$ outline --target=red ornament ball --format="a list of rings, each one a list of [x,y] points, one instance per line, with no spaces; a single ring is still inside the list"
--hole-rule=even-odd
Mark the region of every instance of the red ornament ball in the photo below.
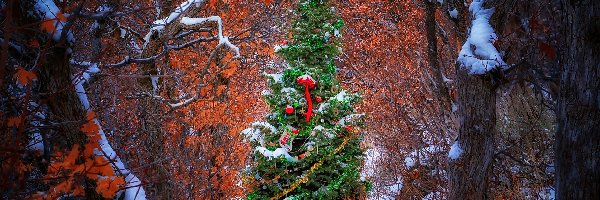
[[[293,130],[292,131],[293,134],[298,134],[299,132],[299,130],[297,129],[295,129]]]
[[[315,96],[315,99],[317,103],[321,103],[323,101],[322,97],[318,96]]]
[[[293,107],[288,105],[285,110],[285,113],[288,114],[292,114],[294,112],[294,108]]]
[[[350,125],[348,125],[344,128],[349,132],[352,130],[352,126]]]

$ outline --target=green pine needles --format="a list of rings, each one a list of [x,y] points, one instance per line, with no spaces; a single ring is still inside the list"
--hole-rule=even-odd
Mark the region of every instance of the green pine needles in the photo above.
[[[277,53],[290,66],[280,74],[268,74],[270,91],[262,94],[273,111],[265,117],[265,122],[257,122],[242,132],[254,148],[253,155],[254,165],[246,172],[254,191],[248,195],[248,199],[331,199],[354,198],[363,195],[370,187],[370,183],[361,178],[360,171],[364,158],[364,153],[359,144],[363,138],[358,128],[363,127],[364,114],[357,114],[353,105],[361,99],[358,94],[350,94],[342,90],[336,76],[335,57],[341,52],[339,42],[341,38],[340,32],[343,22],[335,13],[334,8],[324,0],[301,0],[297,9],[297,18],[292,27],[293,37],[289,44],[276,48]]]

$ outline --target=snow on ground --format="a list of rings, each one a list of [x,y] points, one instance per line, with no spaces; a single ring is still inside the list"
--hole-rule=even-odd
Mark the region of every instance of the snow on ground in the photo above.
[[[422,165],[429,165],[430,155],[440,152],[441,152],[445,149],[443,147],[436,145],[429,145],[429,146],[416,150],[412,152],[406,157],[405,158],[405,164],[407,168],[409,168],[413,167],[416,163],[418,158],[419,163]]]
[[[497,68],[508,69],[507,65],[503,60],[500,54],[493,44],[498,38],[489,22],[490,17],[494,12],[494,8],[486,9],[482,6],[485,0],[474,0],[469,7],[469,10],[472,14],[473,19],[469,34],[469,35],[459,54],[457,61],[460,63],[461,67],[469,69],[469,74],[484,74],[493,69]]]
[[[367,199],[378,200],[391,200],[395,199],[395,195],[399,193],[403,186],[403,178],[399,175],[395,180],[390,183],[383,185],[378,185],[374,186],[372,191],[368,194]],[[368,149],[365,152],[366,157],[364,166],[361,172],[361,178],[362,180],[373,177],[376,177],[377,175],[378,162],[380,162],[384,155],[384,151],[383,147],[375,146]],[[374,184],[378,184],[376,181]]]

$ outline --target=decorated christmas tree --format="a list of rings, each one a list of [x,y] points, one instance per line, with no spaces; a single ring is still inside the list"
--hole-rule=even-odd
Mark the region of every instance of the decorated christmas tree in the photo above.
[[[362,195],[369,187],[369,182],[360,177],[360,169],[365,155],[359,144],[362,140],[362,136],[359,132],[364,118],[364,114],[357,114],[353,106],[360,99],[359,95],[348,93],[341,88],[336,76],[335,56],[342,52],[339,46],[340,30],[344,23],[335,13],[335,9],[325,0],[301,0],[298,5],[296,19],[293,23],[291,40],[275,47],[276,53],[286,61],[287,67],[281,74],[266,74],[271,91],[265,91],[263,95],[271,109],[271,113],[265,117],[264,122],[257,122],[242,132],[254,148],[253,155],[254,163],[247,173],[254,190],[248,195],[248,199],[332,199],[353,198]]]

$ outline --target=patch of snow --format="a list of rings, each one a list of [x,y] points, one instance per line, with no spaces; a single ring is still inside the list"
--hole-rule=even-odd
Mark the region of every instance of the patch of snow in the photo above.
[[[316,126],[312,129],[316,131],[321,131],[325,129],[323,126],[319,125]]]
[[[38,129],[33,134],[32,138],[29,141],[28,148],[35,151],[39,151],[43,152],[44,150],[43,139]]]
[[[406,157],[405,160],[405,164],[407,168],[410,168],[414,166],[415,164],[415,160],[414,158],[409,156],[410,157]]]
[[[371,177],[375,176],[375,170],[377,167],[377,161],[381,160],[382,154],[382,148],[377,146],[375,146],[375,147],[367,149],[365,152],[366,157],[363,170],[361,172],[361,177]]]
[[[503,60],[500,54],[493,44],[498,38],[489,22],[490,17],[494,12],[494,8],[487,9],[483,8],[484,0],[474,0],[469,7],[469,11],[472,13],[473,19],[469,35],[459,54],[457,61],[461,66],[461,67],[469,69],[469,74],[483,74],[495,68],[499,67],[503,69],[508,69],[507,65]]]
[[[37,0],[33,8],[37,11],[38,16],[40,17],[42,21],[50,21],[54,24],[55,30],[51,33],[54,40],[58,41],[62,35],[64,27],[66,24],[66,22],[60,20],[60,18],[64,18],[64,15],[56,5],[53,0]],[[74,36],[71,31],[68,31],[66,36],[67,41],[71,43],[75,42]],[[63,15],[62,17],[59,15]]]
[[[264,75],[273,79],[275,82],[280,83],[282,82],[282,74],[267,74],[265,73]]]
[[[336,95],[337,96],[332,97],[332,99],[334,99],[338,101],[343,101],[347,98],[346,94],[347,95],[345,90],[342,90],[341,92]]]
[[[451,146],[448,157],[453,160],[455,160],[459,158],[463,151],[458,143],[458,141],[455,141],[453,145]]]
[[[261,129],[266,128],[272,133],[276,133],[277,129],[269,123],[267,122],[254,122],[251,126],[251,128],[248,128],[242,131],[242,135],[243,135],[251,141],[257,141],[262,145],[260,146],[264,146],[264,143],[263,134],[261,133]]]
[[[185,1],[177,7],[175,9],[169,16],[163,19],[154,21],[153,24],[159,26],[164,26],[170,23],[181,15],[184,11],[188,9],[191,4],[195,4],[197,5],[201,4],[204,0],[187,0]]]
[[[398,194],[401,190],[403,186],[403,178],[398,176],[396,182],[392,184],[387,186],[387,189],[390,194]]]
[[[277,43],[274,47],[274,51],[277,52],[280,50],[284,48],[286,48],[289,46],[287,45],[277,45]]]
[[[422,200],[434,200],[443,199],[443,198],[442,194],[438,191],[439,192],[432,192],[428,194],[424,197],[423,196]]]
[[[317,108],[317,112],[322,113],[328,108],[330,104],[328,103],[322,103],[321,105],[320,103],[318,110]]]
[[[540,199],[551,200],[555,200],[556,198],[555,193],[555,189],[551,187],[547,187],[545,188],[539,192],[538,191],[538,195]]]
[[[272,94],[270,93],[272,92],[268,90],[265,90],[261,91],[261,96],[264,96]]]
[[[257,151],[266,157],[271,158],[277,158],[282,156],[291,162],[296,162],[298,161],[297,158],[292,157],[284,148],[278,148],[273,151],[271,151],[267,149],[264,147],[257,147],[256,150]]]
[[[451,107],[452,113],[454,113],[458,111],[458,107],[453,101]]]
[[[407,168],[411,168],[412,167],[416,164],[418,158],[419,163],[423,165],[429,165],[430,155],[436,153],[441,152],[444,150],[441,146],[435,145],[429,145],[429,146],[419,149],[413,151],[409,154],[407,156],[405,159],[405,164]]]
[[[154,95],[155,94],[156,94],[158,90],[158,85],[159,77],[157,76],[151,76],[151,81]]]
[[[457,9],[456,8],[452,8],[452,9],[448,11],[450,16],[451,17],[455,19],[459,18],[458,17],[458,13],[459,14]]]
[[[297,93],[297,90],[295,88],[285,87],[286,88],[282,88],[281,91],[283,93]]]
[[[208,22],[218,22],[221,20],[220,17],[216,16],[209,16],[211,17],[201,18],[195,18],[183,17],[180,22],[185,25],[193,25],[202,24]]]
[[[351,114],[346,116],[339,120],[337,124],[341,126],[343,126],[347,124],[348,123],[354,123],[360,118],[365,116],[364,112],[363,114]]]

